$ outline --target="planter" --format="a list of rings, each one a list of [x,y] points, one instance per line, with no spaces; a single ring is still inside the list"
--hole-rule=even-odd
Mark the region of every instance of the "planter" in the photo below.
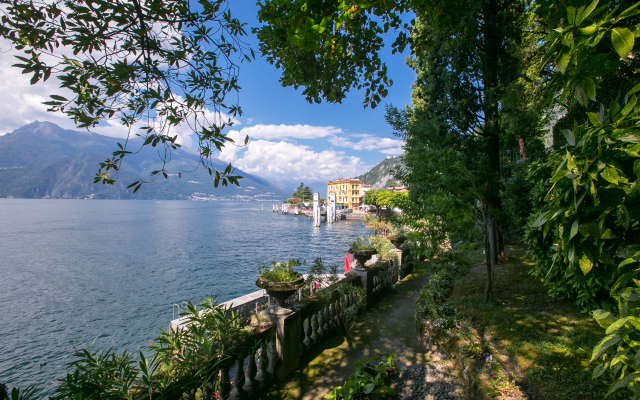
[[[368,268],[369,267],[365,267],[365,262],[369,260],[373,255],[377,253],[376,249],[358,250],[350,249],[349,252],[354,255],[354,258],[358,261],[358,265],[355,269],[367,270]]]
[[[404,243],[406,239],[405,237],[397,236],[388,236],[387,238],[394,246],[397,249]]]
[[[286,299],[295,293],[297,289],[303,286],[305,282],[304,278],[298,273],[298,279],[287,282],[272,282],[264,280],[260,277],[256,280],[256,285],[261,288],[266,290],[268,295],[274,298],[276,302],[276,305],[269,308],[269,312],[273,315],[288,315],[294,311],[289,308],[285,307],[285,303]]]

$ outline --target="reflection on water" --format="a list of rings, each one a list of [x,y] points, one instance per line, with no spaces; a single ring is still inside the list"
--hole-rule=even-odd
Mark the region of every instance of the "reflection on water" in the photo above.
[[[360,221],[340,221],[333,225],[323,224],[317,229],[307,217],[285,216],[271,212],[271,203],[263,212],[261,203],[232,203],[173,201],[109,201],[0,199],[0,364],[0,380],[10,386],[24,387],[35,383],[46,392],[52,391],[54,380],[64,375],[64,368],[75,348],[91,345],[135,352],[144,348],[160,329],[166,328],[172,316],[172,304],[185,300],[195,300],[206,295],[216,295],[221,302],[255,290],[257,267],[275,260],[294,258],[310,260],[321,256],[325,262],[342,264],[350,241],[368,232]]]

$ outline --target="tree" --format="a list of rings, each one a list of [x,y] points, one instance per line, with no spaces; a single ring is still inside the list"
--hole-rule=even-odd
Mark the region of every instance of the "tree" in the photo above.
[[[364,104],[375,107],[387,93],[387,88],[393,83],[388,79],[386,66],[381,61],[378,54],[383,44],[382,35],[392,29],[402,29],[392,44],[393,52],[402,51],[410,42],[413,54],[440,58],[441,71],[455,70],[448,76],[457,100],[445,101],[445,88],[431,88],[441,91],[440,104],[447,103],[454,106],[452,111],[441,116],[441,125],[460,138],[473,137],[477,163],[481,172],[486,235],[489,243],[487,262],[488,273],[487,300],[491,297],[491,266],[497,263],[500,253],[500,180],[499,176],[500,124],[500,98],[505,86],[516,78],[518,69],[514,69],[514,47],[518,44],[521,33],[517,22],[524,9],[524,2],[515,0],[440,1],[421,2],[397,1],[377,1],[362,3],[264,0],[260,3],[259,20],[268,24],[257,30],[261,50],[271,62],[283,70],[282,85],[296,87],[303,86],[307,100],[318,102],[323,98],[331,102],[340,102],[350,88],[366,88]],[[418,17],[411,25],[402,23],[400,14],[408,11],[414,12]],[[456,57],[452,62],[441,57],[440,49],[448,52]]]
[[[300,198],[304,201],[311,201],[313,198],[313,190],[307,186],[302,183],[301,183],[292,196],[295,197]]]
[[[243,24],[231,16],[224,0],[201,0],[196,7],[187,0],[136,0],[128,1],[104,0],[82,1],[76,0],[62,1],[1,0],[2,12],[0,34],[24,53],[15,66],[32,75],[31,85],[56,76],[65,95],[53,94],[47,103],[52,111],[65,113],[80,127],[91,127],[110,119],[118,118],[129,131],[129,136],[111,158],[102,163],[94,181],[112,185],[125,156],[139,151],[145,146],[157,147],[164,166],[159,170],[151,172],[150,180],[161,176],[168,177],[164,167],[170,160],[171,151],[179,147],[172,129],[181,124],[188,124],[198,138],[201,165],[215,178],[214,185],[238,184],[239,176],[234,176],[231,165],[220,171],[215,169],[209,159],[213,152],[234,142],[221,131],[242,111],[239,106],[229,102],[230,94],[237,93],[239,64],[243,60],[250,61],[254,53],[240,39],[246,35]],[[136,148],[129,139],[137,136],[143,138],[142,144]],[[136,192],[143,182],[134,182],[131,186]]]

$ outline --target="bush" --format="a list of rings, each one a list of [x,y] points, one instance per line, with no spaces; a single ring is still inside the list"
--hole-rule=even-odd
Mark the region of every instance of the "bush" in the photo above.
[[[389,386],[393,377],[397,376],[397,370],[394,360],[395,355],[393,353],[389,355],[380,354],[370,358],[354,362],[355,372],[349,376],[344,384],[335,388],[323,398],[326,400],[357,399],[381,398],[380,399],[392,397],[396,395],[396,391]]]

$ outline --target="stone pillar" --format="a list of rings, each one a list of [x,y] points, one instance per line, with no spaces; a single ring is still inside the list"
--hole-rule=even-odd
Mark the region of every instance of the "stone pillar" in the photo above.
[[[301,313],[295,312],[288,315],[284,315],[280,316],[276,315],[271,316],[273,322],[276,328],[276,350],[281,362],[276,372],[276,378],[280,381],[282,381],[299,366],[300,360],[300,348],[302,340],[301,336],[302,328],[302,322]]]
[[[362,282],[365,295],[366,305],[366,309],[369,309],[373,299],[373,279],[375,275],[374,271],[367,269],[354,268],[352,271],[356,272],[360,275]]]
[[[396,256],[393,260],[394,266],[396,266],[399,272],[398,280],[402,279],[405,275],[404,274],[404,266],[402,262],[403,251],[399,249],[393,249],[389,251],[394,254]]]

